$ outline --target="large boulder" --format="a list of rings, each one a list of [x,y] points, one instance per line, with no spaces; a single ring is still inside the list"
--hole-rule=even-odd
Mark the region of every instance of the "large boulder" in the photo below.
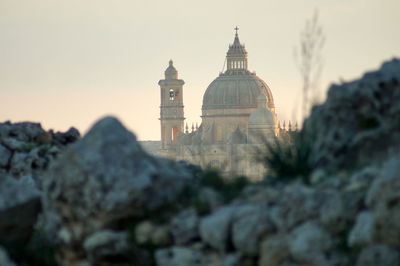
[[[44,228],[57,245],[63,245],[61,263],[70,265],[87,259],[87,256],[82,256],[80,252],[84,252],[82,245],[86,238],[98,231],[112,227],[119,227],[131,217],[135,217],[132,222],[139,217],[144,217],[164,206],[177,200],[179,196],[192,177],[185,168],[171,161],[150,156],[143,150],[132,133],[125,129],[119,121],[112,117],[106,117],[97,122],[86,135],[78,142],[68,147],[65,151],[51,166],[44,180],[44,191],[42,200],[44,209]]]
[[[229,246],[229,241],[232,219],[234,212],[235,208],[231,206],[227,207],[223,207],[219,209],[214,213],[207,216],[201,220],[199,229],[201,238],[204,242],[213,248],[221,252],[225,252]]]
[[[41,209],[40,198],[40,194],[35,185],[33,180],[28,176],[17,179],[10,176],[4,176],[0,178],[0,244],[12,248],[26,244],[30,238],[39,213]]]
[[[324,265],[321,263],[325,263],[324,253],[332,247],[332,239],[328,232],[315,221],[309,221],[299,226],[292,231],[288,239],[290,252],[294,259],[300,262],[306,262],[313,263],[316,265]]]
[[[332,85],[329,90],[326,102],[319,106],[314,107],[310,116],[305,122],[304,129],[312,137],[313,149],[311,162],[314,167],[325,168],[333,172],[339,169],[350,169],[384,160],[392,148],[400,143],[400,124],[398,118],[400,114],[400,107],[398,99],[400,99],[400,59],[394,59],[383,64],[380,70],[365,74],[361,79],[337,85]]]
[[[270,220],[268,214],[268,209],[266,206],[253,204],[245,204],[247,205],[238,206],[235,210],[233,218],[232,227],[232,239],[234,247],[243,254],[256,256],[259,251],[259,244],[263,236],[270,234],[275,230],[275,227]]]

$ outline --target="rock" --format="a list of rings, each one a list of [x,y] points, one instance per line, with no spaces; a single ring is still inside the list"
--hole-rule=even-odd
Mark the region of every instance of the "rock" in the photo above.
[[[320,198],[321,204],[319,216],[319,220],[323,226],[333,233],[338,233],[343,231],[347,228],[348,217],[346,216],[345,207],[343,202],[341,193],[336,190],[332,189],[326,189],[317,193]]]
[[[172,240],[171,239],[169,226],[163,225],[160,225],[156,226],[151,236],[151,242],[153,245],[160,246],[165,246],[171,244]]]
[[[275,235],[268,236],[261,242],[260,249],[260,256],[258,264],[260,266],[278,266],[280,265],[289,258],[290,254],[289,252],[287,236],[284,234],[279,234]]]
[[[171,248],[165,249],[160,249],[156,251],[155,256],[156,261],[156,265],[161,266],[189,266],[187,265],[194,266],[206,266],[203,255],[201,252],[189,248],[183,247],[178,247],[176,246]]]
[[[13,151],[21,151],[25,152],[30,150],[34,145],[34,144],[27,142],[22,141],[15,138],[9,137],[6,137],[2,138],[2,144],[10,150]]]
[[[171,241],[169,226],[161,225],[156,225],[149,221],[143,221],[136,225],[135,230],[135,241],[140,245],[157,245],[161,246],[169,244]]]
[[[85,250],[88,255],[90,263],[94,265],[99,262],[103,258],[108,256],[119,255],[127,252],[130,246],[128,242],[128,235],[124,232],[117,232],[109,230],[101,230],[86,238],[83,245]]]
[[[52,133],[51,131],[47,132],[42,128],[40,124],[27,122],[19,123],[14,123],[6,122],[4,123],[0,123],[0,175],[11,175],[17,179],[25,175],[30,175],[37,184],[38,188],[41,189],[41,182],[43,177],[42,172],[47,169],[49,164],[68,143],[62,144],[58,144],[53,141]],[[59,133],[60,135],[64,135],[64,133]]]
[[[368,211],[365,211],[360,213],[357,217],[356,223],[350,232],[348,239],[348,246],[353,247],[366,246],[373,242],[374,234],[374,226],[373,217],[372,213]]]
[[[12,157],[10,169],[11,174],[17,176],[28,174],[32,171],[31,170],[32,163],[34,159],[29,153],[18,152],[16,153],[15,153],[13,157]]]
[[[10,260],[9,256],[8,255],[5,250],[1,247],[0,248],[0,265],[3,266],[16,266],[16,264]]]
[[[155,226],[149,221],[142,221],[144,222],[140,222],[135,228],[135,240],[138,244],[142,244],[151,243],[151,239],[154,229],[155,231]]]
[[[359,80],[331,86],[328,92],[327,99],[324,104],[314,107],[310,116],[305,122],[303,128],[308,135],[312,136],[313,140],[311,163],[315,168],[324,168],[330,172],[334,172],[338,169],[352,169],[384,161],[388,156],[392,147],[398,146],[400,138],[400,124],[396,121],[400,114],[400,107],[396,99],[400,99],[400,60],[394,59],[384,63],[380,69],[366,74]]]
[[[232,228],[232,240],[235,248],[243,254],[247,255],[251,255],[256,256],[259,250],[259,244],[261,237],[271,233],[276,229],[270,220],[268,214],[268,210],[265,206],[252,204],[246,204],[248,205],[239,206],[235,209],[233,217]]]
[[[315,197],[315,191],[312,189],[303,185],[297,184],[288,184],[284,189],[279,199],[278,203],[273,205],[269,210],[269,215],[273,224],[277,227],[279,231],[287,231],[307,220],[312,219],[318,217],[319,212],[319,208],[320,202]],[[299,206],[303,206],[300,209]]]
[[[226,255],[223,259],[222,266],[241,266],[241,258],[238,254],[233,253]]]
[[[289,244],[289,249],[294,259],[300,262],[309,262],[314,263],[317,265],[322,265],[321,262],[325,262],[323,255],[324,252],[332,247],[332,240],[330,236],[320,225],[313,221],[309,221],[301,225],[293,230],[290,235],[288,240]]]
[[[201,204],[208,210],[206,211],[202,210],[198,210],[200,211],[207,212],[214,211],[219,208],[222,204],[223,200],[220,194],[213,189],[208,187],[205,187],[201,188],[198,195],[198,199]]]
[[[356,266],[390,266],[399,265],[400,261],[399,256],[399,252],[395,249],[386,245],[378,244],[364,248],[360,253],[357,260]]]
[[[52,135],[52,139],[54,139],[54,141],[60,145],[65,145],[76,142],[76,141],[80,139],[80,134],[78,130],[76,128],[72,127],[65,133],[59,132],[55,133]]]
[[[215,212],[203,218],[200,223],[200,235],[202,240],[209,245],[217,250],[223,252],[227,250],[228,244],[228,240],[231,226],[232,218],[234,211],[234,207],[228,206],[230,207],[223,207],[219,209]]]
[[[171,230],[174,240],[175,244],[180,245],[186,244],[195,239],[199,237],[199,231],[198,227],[199,223],[199,219],[197,214],[195,210],[193,208],[182,211],[171,220]]]
[[[138,144],[134,135],[125,129],[117,119],[110,117],[106,117],[95,124],[85,137],[70,146],[53,162],[44,179],[43,187],[44,225],[46,232],[53,237],[55,243],[61,242],[58,232],[67,230],[72,235],[71,242],[63,249],[75,252],[76,257],[62,258],[62,263],[73,264],[79,255],[80,241],[99,230],[105,229],[128,217],[145,217],[151,212],[176,200],[183,190],[191,180],[192,176],[184,168],[169,160],[149,156]],[[73,230],[76,226],[81,230]]]
[[[9,165],[10,159],[12,155],[11,151],[7,149],[7,148],[0,144],[0,167],[7,167]]]
[[[36,188],[32,179],[28,175],[17,180],[9,176],[4,176],[0,178],[0,242],[2,245],[9,246],[24,245],[29,239],[33,231],[33,227],[36,222],[39,213],[41,209],[40,196],[39,192]]]
[[[349,178],[348,177],[348,182],[342,190],[342,201],[344,205],[344,210],[348,220],[351,222],[355,221],[357,214],[361,211],[366,209],[365,200],[365,196],[373,180],[379,178],[379,168],[371,166],[367,166],[354,174]]]
[[[400,216],[400,158],[397,156],[388,161],[382,168],[381,173],[381,177],[377,179],[372,183],[371,187],[366,196],[366,205],[372,209],[373,213],[373,221],[375,232],[375,236],[381,243],[385,243],[400,248],[400,222],[399,224]]]
[[[39,134],[33,139],[39,144],[51,144],[53,139],[52,140],[52,136],[50,132],[43,132]]]

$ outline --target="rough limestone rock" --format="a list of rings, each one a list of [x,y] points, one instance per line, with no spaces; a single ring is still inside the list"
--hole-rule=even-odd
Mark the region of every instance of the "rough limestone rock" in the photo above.
[[[181,212],[171,220],[171,230],[174,240],[177,245],[181,245],[186,244],[195,239],[199,237],[199,228],[198,230],[199,222],[199,218],[194,208],[190,208]]]
[[[36,183],[39,189],[41,188],[41,179],[43,171],[45,171],[50,163],[63,149],[67,145],[76,141],[80,137],[79,133],[76,129],[72,128],[65,133],[49,131],[44,130],[39,123],[22,122],[18,123],[5,122],[0,124],[0,175],[11,175],[15,178],[19,178],[26,175],[30,175]],[[63,138],[63,141],[58,141],[57,138]]]
[[[40,201],[40,196],[39,192],[36,188],[34,182],[30,176],[21,177],[20,179],[16,179],[10,176],[4,176],[0,178],[0,243],[3,245],[21,245],[28,241],[32,233],[33,227],[41,208]]]
[[[186,169],[170,161],[149,156],[138,144],[134,135],[125,129],[117,119],[110,117],[106,117],[97,122],[86,135],[78,142],[69,146],[57,160],[51,166],[44,180],[43,204],[44,208],[44,228],[56,243],[62,243],[67,247],[62,250],[67,254],[78,249],[83,239],[99,230],[107,228],[125,217],[135,217],[145,216],[147,212],[152,211],[176,200],[192,177]],[[77,257],[61,255],[64,264],[71,264],[78,263],[78,253]]]
[[[400,124],[398,120],[400,113],[400,106],[397,101],[400,97],[400,59],[394,59],[389,62],[385,62],[379,70],[365,74],[361,79],[337,85],[332,85],[329,90],[326,102],[320,106],[314,107],[310,116],[305,123],[304,128],[313,139],[312,165],[332,171],[339,169],[349,169],[385,160],[392,148],[400,143]]]
[[[124,252],[128,252],[129,247],[130,247],[127,234],[124,232],[117,232],[109,230],[101,230],[86,238],[83,244],[84,248],[88,255],[88,258],[91,263],[95,265],[99,263],[103,257],[116,255],[120,254]]]
[[[0,265],[3,266],[16,266],[16,264],[10,260],[10,259],[6,251],[0,246]]]
[[[346,217],[345,206],[342,197],[341,193],[336,190],[331,189],[327,189],[316,194],[318,198],[319,196],[321,203],[319,218],[321,224],[331,232],[337,233],[342,231],[346,229],[348,217]]]
[[[364,211],[359,214],[357,218],[356,223],[352,229],[349,235],[348,241],[348,245],[351,247],[366,246],[373,242],[374,234],[374,229],[375,231],[373,217],[372,213],[368,211]]]
[[[156,227],[152,222],[148,221],[144,221],[139,223],[138,223],[135,228],[135,239],[138,244],[146,244],[151,243],[152,235]]]
[[[268,236],[262,241],[260,248],[260,258],[258,264],[260,266],[278,266],[282,264],[290,255],[289,251],[287,235],[283,234],[274,235]]]
[[[262,237],[269,234],[275,230],[274,226],[270,220],[268,214],[268,210],[265,206],[252,204],[246,204],[248,205],[239,206],[235,209],[233,217],[232,228],[232,240],[234,245],[237,250],[244,254],[249,255],[256,255],[259,250],[259,243]]]
[[[399,265],[400,261],[399,252],[395,249],[386,245],[378,244],[364,248],[360,253],[355,266],[392,266]]]
[[[11,151],[4,146],[0,144],[0,167],[7,167],[9,164],[10,159],[12,155]]]
[[[189,266],[187,265],[196,266],[206,266],[204,257],[202,253],[196,250],[184,247],[174,247],[166,249],[161,249],[157,250],[155,256],[157,266]]]
[[[281,196],[279,199],[279,203],[269,209],[269,215],[273,224],[277,227],[279,231],[288,231],[294,227],[309,219],[317,217],[319,213],[319,207],[320,203],[315,197],[315,191],[312,189],[303,185],[297,184],[290,184],[283,189]],[[299,208],[299,205],[303,207]]]
[[[386,243],[394,246],[400,249],[400,168],[400,160],[398,155],[387,162],[383,167],[381,171],[381,177],[373,182],[371,187],[366,197],[366,203],[373,211],[373,220],[375,232],[376,233],[375,237],[383,243]]]
[[[324,261],[323,252],[331,248],[332,244],[332,240],[329,234],[317,223],[313,221],[309,221],[301,225],[293,230],[289,237],[289,249],[293,258],[300,262],[309,262],[318,264]]]
[[[230,234],[230,230],[232,221],[232,217],[234,213],[235,208],[231,206],[227,207],[223,207],[219,209],[214,213],[202,219],[200,223],[200,235],[202,240],[209,245],[214,248],[222,252],[226,251],[228,244],[228,238]]]

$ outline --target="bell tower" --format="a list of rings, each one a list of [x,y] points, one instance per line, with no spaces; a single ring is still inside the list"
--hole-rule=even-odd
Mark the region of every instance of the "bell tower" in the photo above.
[[[159,81],[158,84],[160,87],[161,100],[160,111],[161,135],[161,149],[169,149],[171,144],[178,136],[184,132],[184,118],[183,93],[183,89],[184,81],[179,79],[178,78],[178,73],[173,65],[173,61],[170,59],[168,68],[165,71],[165,79]]]

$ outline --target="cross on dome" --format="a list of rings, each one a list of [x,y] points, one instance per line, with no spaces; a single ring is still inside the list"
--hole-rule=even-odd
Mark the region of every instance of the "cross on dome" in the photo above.
[[[238,31],[239,29],[237,25],[234,29],[236,32],[236,36],[238,33]]]

